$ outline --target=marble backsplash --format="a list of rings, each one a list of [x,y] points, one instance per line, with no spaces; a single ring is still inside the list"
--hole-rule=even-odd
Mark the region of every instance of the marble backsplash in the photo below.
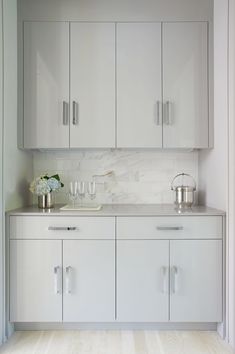
[[[105,177],[96,177],[97,187],[97,193],[96,202],[101,203],[149,203],[172,203],[174,198],[173,193],[170,188],[171,182],[174,176],[178,173],[184,172],[192,175],[198,183],[198,151],[187,152],[128,150],[101,150],[97,151],[85,150],[86,151],[52,152],[35,152],[33,157],[34,165],[34,177],[46,173],[50,174],[59,173],[65,186],[60,192],[56,193],[56,203],[64,203],[68,202],[68,186],[70,181],[75,180],[80,180],[91,181],[93,175],[101,175],[111,171],[113,172]]]

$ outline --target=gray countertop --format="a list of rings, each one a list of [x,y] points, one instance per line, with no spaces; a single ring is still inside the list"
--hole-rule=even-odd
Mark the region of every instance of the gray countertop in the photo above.
[[[195,215],[195,216],[200,215],[225,215],[225,212],[220,210],[215,209],[204,206],[194,206],[190,209],[186,210],[182,212],[178,212],[173,204],[123,204],[103,205],[102,209],[98,211],[63,211],[59,209],[65,204],[57,205],[53,209],[45,210],[40,209],[35,205],[21,208],[6,212],[9,215],[23,215],[34,216],[38,215],[53,216],[115,216],[175,216],[186,215],[190,216]]]

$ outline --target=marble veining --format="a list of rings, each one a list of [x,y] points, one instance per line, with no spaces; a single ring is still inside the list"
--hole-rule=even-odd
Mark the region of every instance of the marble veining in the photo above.
[[[103,174],[109,171],[113,171],[112,175],[105,177],[97,177],[97,197],[96,202],[106,204],[124,204],[128,203],[137,204],[145,203],[149,204],[154,203],[172,203],[174,196],[170,189],[171,181],[176,174],[183,172],[191,174],[198,183],[198,151],[168,151],[144,150],[82,150],[80,151],[42,152],[34,152],[34,177],[46,173],[51,174],[58,172],[65,183],[65,188],[56,195],[56,203],[66,203],[68,199],[68,183],[72,180],[91,180],[93,175]]]

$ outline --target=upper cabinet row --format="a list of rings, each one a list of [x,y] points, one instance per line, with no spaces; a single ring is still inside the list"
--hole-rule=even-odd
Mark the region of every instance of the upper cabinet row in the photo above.
[[[209,148],[208,87],[208,31],[207,22],[133,23],[33,22],[24,22],[24,81],[23,148],[114,148]]]

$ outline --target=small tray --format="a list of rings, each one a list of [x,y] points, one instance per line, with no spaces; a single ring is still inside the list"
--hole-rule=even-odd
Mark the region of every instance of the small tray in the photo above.
[[[96,205],[98,204],[93,205],[85,204],[81,206],[79,205],[71,206],[73,205],[66,205],[60,208],[60,210],[67,211],[97,211],[101,210],[102,206],[103,205]]]

